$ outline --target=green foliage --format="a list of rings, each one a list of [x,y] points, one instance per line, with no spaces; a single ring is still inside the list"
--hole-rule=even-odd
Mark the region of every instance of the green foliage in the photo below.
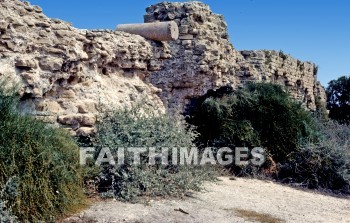
[[[310,114],[303,108],[301,104],[289,98],[289,94],[283,90],[281,86],[272,84],[262,83],[256,84],[248,84],[245,88],[232,93],[218,96],[214,95],[201,99],[196,109],[193,109],[192,118],[188,121],[198,127],[197,130],[201,135],[198,142],[205,146],[212,146],[219,147],[228,146],[232,148],[242,146],[261,146],[267,149],[275,161],[282,161],[286,159],[287,155],[295,151],[301,139],[308,137],[314,137],[314,125]]]
[[[130,110],[119,110],[103,120],[99,125],[98,138],[100,143],[105,146],[113,147],[117,146],[132,147],[142,146],[146,147],[150,146],[157,147],[171,146],[172,147],[189,146],[193,145],[192,140],[196,138],[197,133],[187,126],[187,130],[185,130],[186,126],[182,123],[180,119],[172,118],[168,115],[156,114],[148,109],[145,109],[137,105]]]
[[[316,117],[302,107],[300,103],[295,102],[279,85],[260,83],[258,84],[249,84],[242,90],[211,93],[199,101],[192,113],[193,117],[188,121],[198,127],[198,131],[201,135],[199,142],[205,146],[228,147],[247,146],[262,146],[268,150],[268,155],[272,155],[272,160],[267,161],[277,163],[272,175],[268,172],[270,169],[267,163],[260,168],[249,166],[243,168],[229,167],[236,173],[246,175],[261,176],[261,174],[267,174],[274,177],[280,181],[310,188],[327,189],[344,193],[350,193],[350,127],[328,120],[321,112],[320,117]]]
[[[12,207],[12,212],[21,222],[52,221],[59,215],[67,212],[72,208],[81,204],[83,197],[82,180],[80,174],[81,169],[79,163],[79,149],[71,137],[65,131],[53,128],[42,122],[21,114],[18,109],[19,98],[15,95],[13,90],[0,89],[0,188],[3,192],[1,199],[6,200],[6,207]],[[9,193],[6,189],[6,184],[11,179],[16,179],[16,193]]]
[[[188,190],[201,190],[203,181],[215,179],[215,174],[210,168],[195,166],[181,166],[171,164],[172,155],[169,151],[169,165],[161,165],[158,161],[156,165],[148,165],[149,158],[147,152],[141,155],[141,165],[133,164],[133,153],[125,152],[125,164],[113,166],[107,165],[101,166],[101,171],[96,178],[99,191],[103,193],[107,196],[111,195],[121,200],[128,201],[135,201],[142,197],[147,196],[151,197],[160,196],[181,196]],[[172,147],[185,147],[189,148],[193,145],[193,141],[197,135],[191,128],[187,126],[178,119],[165,115],[154,114],[152,111],[139,107],[135,107],[130,110],[120,110],[105,118],[99,124],[97,136],[97,144],[100,148],[103,147],[115,148],[122,147],[126,148],[131,147],[155,147],[158,153],[162,147],[174,148]],[[111,154],[116,155],[115,150]],[[113,157],[117,159],[117,155]]]
[[[342,76],[336,80],[332,80],[329,84],[326,90],[327,96],[327,107],[330,111],[329,116],[330,118],[335,120],[341,123],[346,123],[350,124],[350,77]]]
[[[289,155],[287,162],[280,165],[278,177],[281,181],[300,184],[309,188],[319,188],[335,190],[345,193],[350,193],[350,126],[338,124],[337,122],[324,120],[319,117],[316,121],[320,134],[320,138],[314,142],[307,142],[295,152]]]

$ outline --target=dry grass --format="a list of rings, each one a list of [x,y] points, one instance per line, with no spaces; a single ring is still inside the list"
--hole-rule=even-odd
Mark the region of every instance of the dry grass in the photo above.
[[[251,221],[255,221],[263,223],[284,223],[285,221],[281,219],[275,217],[269,214],[261,213],[254,211],[242,209],[234,209],[234,211],[237,215],[238,216],[243,218],[246,220]]]

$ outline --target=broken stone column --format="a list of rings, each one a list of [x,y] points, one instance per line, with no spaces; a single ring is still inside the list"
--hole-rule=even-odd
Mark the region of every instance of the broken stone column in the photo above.
[[[179,29],[177,24],[173,21],[169,22],[158,22],[154,23],[132,24],[122,24],[117,26],[116,30],[119,31],[123,31],[128,33],[135,34],[139,35],[151,40],[162,41],[170,41],[177,40],[179,36]]]

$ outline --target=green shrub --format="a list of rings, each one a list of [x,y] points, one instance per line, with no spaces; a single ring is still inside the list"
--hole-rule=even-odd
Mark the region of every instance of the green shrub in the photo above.
[[[251,147],[260,146],[265,148],[275,161],[284,161],[288,155],[296,150],[301,140],[308,137],[316,137],[314,125],[311,114],[304,109],[300,103],[291,99],[288,93],[283,90],[281,86],[273,84],[261,83],[249,84],[243,89],[238,90],[234,92],[221,94],[215,93],[200,99],[197,107],[192,110],[191,117],[187,120],[193,125],[197,126],[197,130],[200,134],[199,143],[205,146],[212,146],[219,147],[228,146],[232,148],[236,147],[245,146]]]
[[[58,216],[82,204],[83,196],[82,181],[80,173],[81,169],[79,163],[79,149],[71,137],[65,131],[53,128],[44,123],[33,118],[21,114],[18,108],[19,98],[10,91],[0,89],[0,189],[4,192],[1,199],[7,202],[6,207],[12,207],[12,212],[21,222],[52,221]],[[13,178],[17,180],[16,193],[7,193],[5,189],[6,183]]]
[[[187,190],[201,190],[203,181],[215,179],[215,172],[208,167],[191,166],[167,165],[162,165],[158,163],[155,165],[148,165],[148,153],[142,154],[140,165],[133,164],[133,154],[125,152],[125,164],[112,166],[108,165],[102,165],[100,174],[97,177],[98,190],[106,195],[111,195],[121,200],[130,201],[135,201],[144,196],[150,197],[165,196],[182,196]],[[156,147],[158,153],[162,147],[191,147],[197,134],[191,128],[187,127],[177,119],[164,115],[155,114],[151,111],[138,106],[128,110],[120,110],[105,118],[100,122],[97,135],[98,147],[108,147],[112,149],[119,147]],[[169,157],[170,162],[172,158],[170,152]],[[114,150],[111,154],[115,154]],[[100,152],[98,150],[96,155]]]
[[[248,166],[244,167],[230,167],[233,172],[241,175],[260,176],[266,174],[270,177],[274,177],[279,181],[310,188],[327,189],[344,193],[350,193],[350,126],[342,125],[328,120],[321,111],[320,117],[305,110],[300,103],[296,102],[278,85],[261,83],[257,84],[249,84],[244,88],[234,92],[226,89],[211,93],[207,96],[199,100],[192,113],[193,116],[189,119],[190,123],[196,125],[201,136],[198,144],[220,147],[227,146],[231,147],[244,146],[261,146],[267,150],[267,155],[273,158],[261,167]],[[269,166],[274,162],[273,171]]]
[[[287,162],[280,164],[278,177],[280,181],[291,183],[296,183],[309,188],[328,189],[335,191],[339,191],[343,193],[350,193],[350,126],[338,124],[337,122],[327,121],[320,119],[316,119],[320,133],[320,138],[315,142],[307,142],[295,152],[289,155]]]

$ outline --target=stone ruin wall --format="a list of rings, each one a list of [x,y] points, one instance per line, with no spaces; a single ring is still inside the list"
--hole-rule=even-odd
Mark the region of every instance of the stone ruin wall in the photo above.
[[[211,12],[209,6],[199,3],[187,2],[189,3],[161,3],[157,5],[153,5],[146,9],[147,13],[144,17],[146,22],[168,21],[172,20],[178,24],[180,35],[178,40],[167,43],[172,56],[167,61],[156,59],[152,62],[159,65],[162,69],[151,74],[151,82],[156,86],[163,90],[161,96],[169,108],[173,109],[182,110],[185,104],[190,103],[190,99],[204,95],[211,89],[216,89],[225,86],[237,86],[239,83],[239,79],[236,75],[244,59],[239,52],[235,50],[228,39],[227,26],[222,17]]]
[[[236,51],[230,42],[223,16],[212,13],[207,5],[197,2],[175,3],[162,3],[148,7],[144,22],[174,21],[179,25],[180,35],[179,40],[168,42],[160,42],[147,40],[141,36],[108,30],[79,30],[60,20],[47,18],[40,7],[16,0],[0,0],[0,78],[10,78],[13,82],[20,81],[20,93],[23,105],[35,116],[47,122],[70,130],[73,134],[88,135],[94,132],[94,127],[100,114],[120,108],[128,108],[140,102],[160,112],[164,112],[166,108],[182,111],[191,99],[204,95],[209,90],[214,90],[224,86],[238,87],[249,81],[266,81],[277,82],[287,86],[294,97],[304,102],[309,109],[315,109],[315,98],[319,97],[325,101],[324,90],[317,80],[313,64],[299,61],[288,56],[274,51]]]
[[[7,78],[14,82],[20,81],[20,93],[23,105],[31,113],[40,119],[57,126],[69,129],[73,134],[88,135],[92,133],[99,114],[120,108],[127,108],[141,102],[161,112],[166,110],[157,94],[162,91],[148,82],[150,61],[153,57],[154,48],[151,43],[140,36],[106,30],[80,30],[73,27],[68,23],[57,19],[49,19],[42,13],[42,9],[37,6],[32,6],[28,3],[15,0],[0,0],[0,78]],[[156,49],[163,52],[163,57],[167,57],[166,50]],[[151,67],[153,71],[157,68]]]
[[[302,102],[305,106],[311,110],[315,110],[317,106],[317,103],[322,103],[326,101],[325,90],[317,79],[317,71],[318,69],[316,65],[310,62],[303,62],[286,54],[281,51],[279,52],[271,50],[263,50],[249,51],[245,50],[240,52],[246,60],[251,64],[255,66],[254,67],[259,73],[260,80],[268,82],[277,83],[286,86],[292,97]]]
[[[324,89],[317,80],[316,67],[313,63],[300,61],[280,52],[263,50],[255,51],[236,51],[230,42],[226,24],[222,15],[212,13],[207,5],[197,2],[189,2],[185,3],[162,3],[146,8],[147,13],[144,17],[145,22],[174,21],[178,24],[180,32],[179,40],[169,43],[169,48],[172,54],[171,58],[165,61],[157,60],[151,61],[164,68],[151,74],[151,82],[163,90],[161,96],[169,108],[181,109],[189,103],[192,98],[204,95],[211,89],[217,89],[224,86],[230,86],[235,89],[249,81],[278,83],[288,88],[292,97],[301,101],[311,110],[316,110],[316,100],[325,101]]]

